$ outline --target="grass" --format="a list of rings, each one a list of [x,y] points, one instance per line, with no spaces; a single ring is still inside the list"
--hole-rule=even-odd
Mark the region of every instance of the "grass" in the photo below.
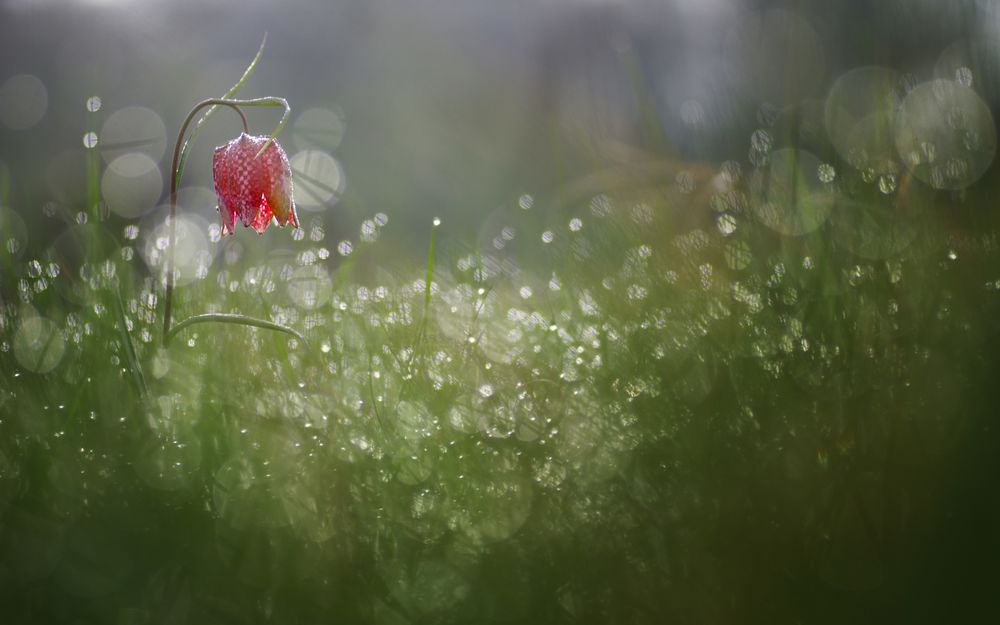
[[[873,260],[859,258],[835,222],[804,238],[781,237],[738,210],[734,234],[682,222],[671,206],[685,197],[662,191],[578,200],[579,227],[560,222],[498,234],[504,248],[442,252],[433,228],[426,267],[352,275],[357,265],[328,254],[321,223],[306,224],[292,256],[251,253],[231,264],[216,260],[201,277],[177,289],[179,316],[249,314],[295,328],[300,337],[242,325],[189,324],[167,349],[159,345],[160,287],[123,238],[111,250],[90,244],[86,263],[77,268],[42,257],[4,258],[17,274],[16,292],[5,292],[0,338],[2,495],[6,605],[23,618],[60,620],[71,612],[141,623],[169,613],[195,621],[295,620],[336,613],[358,621],[416,622],[626,620],[764,618],[884,608],[927,580],[899,578],[900,571],[941,555],[925,539],[945,518],[940,508],[968,463],[984,462],[973,436],[989,411],[985,395],[996,333],[984,324],[981,306],[995,306],[995,296],[983,287],[995,244],[971,238],[958,263],[946,260],[949,241],[928,220],[902,256]],[[381,243],[358,241],[351,256],[379,258]],[[218,259],[231,240],[251,249],[259,239],[238,237],[211,245]],[[798,592],[815,593],[808,607],[794,601]]]
[[[981,213],[987,194],[939,194],[906,176],[891,194],[844,164],[821,186],[804,184],[794,153],[789,186],[763,159],[756,170],[647,161],[592,174],[547,196],[516,198],[479,246],[450,239],[434,224],[423,264],[379,239],[394,227],[383,214],[365,222],[350,247],[328,242],[324,219],[308,217],[283,250],[245,232],[224,240],[208,232],[176,290],[174,340],[162,346],[163,260],[156,229],[91,212],[64,215],[63,245],[25,249],[0,240],[0,606],[9,622],[329,622],[444,623],[961,621],[986,609],[995,581],[995,400],[997,291],[995,226]],[[97,160],[88,165],[90,206],[99,196]]]

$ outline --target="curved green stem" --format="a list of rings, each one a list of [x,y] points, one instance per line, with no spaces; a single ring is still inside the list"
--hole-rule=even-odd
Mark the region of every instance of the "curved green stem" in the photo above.
[[[244,132],[249,134],[246,116],[240,107],[245,106],[280,106],[284,108],[284,112],[275,129],[255,157],[259,156],[286,124],[290,113],[290,108],[285,98],[271,97],[244,100],[234,99],[209,99],[198,103],[189,113],[182,124],[175,147],[172,163],[172,172],[169,210],[167,268],[164,310],[163,341],[165,345],[169,343],[172,311],[172,296],[174,285],[175,252],[176,240],[176,201],[177,189],[183,168],[182,154],[186,152],[189,142],[183,141],[187,128],[199,110],[209,106],[228,106],[238,112],[243,122]]]
[[[178,168],[170,173],[179,179],[186,163],[187,157],[191,144],[198,135],[205,124],[218,108],[214,104],[205,113],[194,126],[191,132],[190,137],[185,143],[182,149]],[[221,99],[233,99],[253,73],[262,56],[267,40],[267,34],[265,31],[260,45],[254,57],[240,78],[225,94],[221,96]]]
[[[209,99],[196,104],[189,113],[182,124],[174,150],[171,170],[172,174],[171,181],[168,222],[168,243],[163,340],[164,344],[168,344],[172,309],[172,294],[174,286],[174,277],[176,234],[176,205],[177,189],[180,176],[179,161],[185,133],[190,123],[199,110],[208,106],[224,105],[230,107],[240,115],[243,124],[244,132],[248,132],[248,125],[246,117],[242,110],[232,101],[220,99]]]
[[[287,326],[264,320],[238,314],[210,313],[192,316],[180,322],[167,332],[166,340],[168,340],[183,329],[193,325],[201,323],[214,322],[243,325],[262,328],[281,332],[291,335],[307,346],[308,342],[299,332]]]

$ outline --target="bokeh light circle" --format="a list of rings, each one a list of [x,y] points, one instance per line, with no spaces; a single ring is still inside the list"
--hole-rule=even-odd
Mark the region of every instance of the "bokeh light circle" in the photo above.
[[[839,77],[829,91],[824,108],[824,121],[828,139],[838,153],[851,167],[860,170],[871,167],[880,171],[886,168],[885,159],[895,159],[894,122],[897,107],[904,95],[902,76],[894,70],[878,66],[866,66],[849,71]]]
[[[296,269],[288,282],[287,288],[290,299],[299,307],[306,310],[313,310],[325,304],[332,295],[333,283],[331,277],[324,268],[318,265],[310,265]]]
[[[920,180],[937,189],[959,190],[969,186],[983,175],[993,160],[996,150],[996,130],[994,120],[986,103],[969,87],[954,81],[934,80],[918,85],[905,98],[898,113],[895,130],[896,147],[906,167]]]
[[[456,515],[460,530],[471,539],[485,543],[503,540],[514,534],[527,520],[533,504],[533,487],[514,470],[506,469],[500,462],[495,473],[477,476],[467,481],[463,495],[463,501],[467,503]]]
[[[834,204],[835,196],[833,189],[819,179],[821,160],[810,152],[788,148],[772,151],[767,167],[755,170],[750,182],[751,205],[755,214],[760,221],[780,234],[796,236],[817,230],[827,218]]]
[[[175,285],[181,286],[205,277],[213,260],[212,248],[209,244],[208,235],[208,223],[198,215],[185,214],[181,210],[177,217],[175,230],[176,240],[174,273]],[[150,217],[150,222],[142,227],[143,237],[142,255],[144,260],[153,273],[165,280],[167,251],[169,247],[169,223],[166,218],[168,209],[164,208]]]
[[[308,150],[312,149],[331,152],[339,146],[344,136],[346,128],[346,122],[342,112],[324,108],[311,108],[304,111],[295,121],[292,128],[292,134],[295,145],[302,150]]]
[[[41,80],[32,74],[19,74],[9,77],[0,87],[0,123],[12,130],[26,130],[36,125],[45,115],[48,103],[48,97],[46,89]]]
[[[160,170],[155,161],[146,154],[139,152],[129,152],[115,158],[109,165],[103,174],[101,186],[104,198],[111,210],[124,218],[134,218],[144,214],[154,207],[162,192],[163,181]]]
[[[325,152],[317,150],[305,150],[297,153],[291,158],[294,186],[294,196],[297,207],[309,211],[318,211],[336,203],[343,192],[346,184],[344,173],[339,163],[331,156]]]
[[[38,373],[47,373],[56,367],[62,359],[65,351],[65,341],[57,326],[51,321],[43,317],[37,316],[30,316],[22,321],[15,335],[13,343],[14,353],[19,364],[26,369]]]
[[[847,154],[848,162],[852,167],[861,172],[865,180],[873,180],[876,176],[897,174],[901,168],[896,147],[890,137],[889,118],[883,113],[873,113],[857,121],[847,135],[845,144],[849,146]]]
[[[830,218],[831,233],[838,242],[859,257],[875,260],[898,256],[913,244],[925,224],[926,216],[933,206],[934,190],[915,179],[909,172],[904,172],[899,181],[895,193],[878,195],[867,200],[847,198],[841,198]]]
[[[145,107],[129,106],[114,112],[105,121],[99,134],[101,141],[100,151],[106,162],[110,162],[127,153],[143,153],[157,163],[163,157],[166,147],[166,129],[161,117],[155,112]]]

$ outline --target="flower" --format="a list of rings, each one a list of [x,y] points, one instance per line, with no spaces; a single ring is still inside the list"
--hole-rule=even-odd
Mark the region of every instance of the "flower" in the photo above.
[[[218,199],[218,209],[221,217],[223,235],[232,234],[237,215],[246,227],[251,227],[262,235],[274,217],[281,226],[291,223],[295,228],[299,227],[292,195],[291,168],[286,154],[277,141],[264,136],[253,136],[243,133],[238,137],[223,146],[215,147],[212,165],[214,184]],[[266,148],[258,155],[265,143]]]

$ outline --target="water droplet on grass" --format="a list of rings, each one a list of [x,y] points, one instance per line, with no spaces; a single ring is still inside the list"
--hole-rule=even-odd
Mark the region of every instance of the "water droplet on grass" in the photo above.
[[[967,87],[971,87],[973,82],[973,73],[970,68],[963,66],[955,69],[955,81]]]
[[[879,177],[878,185],[881,192],[887,195],[892,193],[896,188],[896,177],[892,174],[884,174]]]
[[[13,343],[14,354],[20,364],[26,369],[40,373],[47,373],[56,367],[60,362],[65,351],[65,344],[62,334],[52,321],[38,316],[27,318],[22,322],[15,335]]]
[[[836,176],[836,172],[833,166],[827,163],[821,163],[817,169],[817,175],[820,181],[824,183],[832,183]]]
[[[737,225],[735,218],[727,213],[720,215],[717,221],[717,226],[721,234],[728,236],[735,232]]]

